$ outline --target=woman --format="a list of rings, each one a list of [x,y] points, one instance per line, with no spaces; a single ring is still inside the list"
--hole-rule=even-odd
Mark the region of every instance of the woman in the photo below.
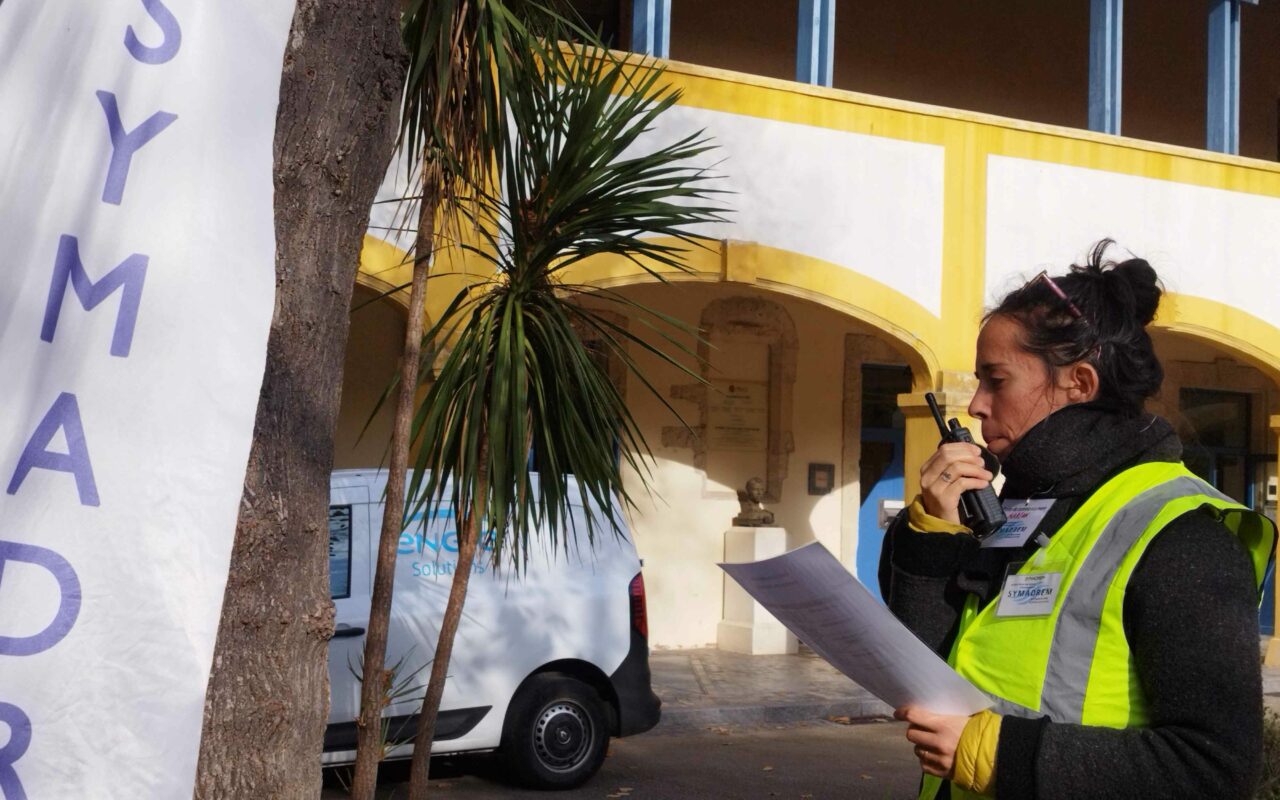
[[[1033,527],[1025,541],[982,547],[959,522],[960,493],[986,487],[993,478],[975,445],[944,443],[921,469],[921,494],[888,531],[879,576],[890,608],[926,642],[996,702],[994,708],[969,717],[940,716],[920,707],[897,709],[924,770],[921,797],[1077,798],[1088,797],[1249,797],[1260,769],[1262,722],[1257,616],[1260,582],[1274,550],[1275,526],[1194,478],[1180,463],[1181,444],[1169,423],[1142,410],[1164,378],[1146,329],[1162,296],[1155,271],[1141,258],[1104,264],[1107,240],[1095,247],[1087,264],[1055,280],[1043,274],[1007,296],[986,318],[977,343],[978,388],[969,409],[1005,476],[1001,499],[1006,508],[1027,507]]]

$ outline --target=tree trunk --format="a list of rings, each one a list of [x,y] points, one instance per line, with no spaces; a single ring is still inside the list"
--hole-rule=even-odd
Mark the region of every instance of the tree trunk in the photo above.
[[[436,209],[434,170],[427,167],[420,209],[418,235],[392,437],[385,500],[362,666],[361,710],[357,723],[357,755],[351,793],[354,800],[374,800],[379,762],[383,755],[381,715],[389,696],[391,675],[384,667],[398,544],[404,525],[405,483],[424,322],[426,283],[434,242],[434,224]]]
[[[327,582],[327,503],[351,294],[371,205],[392,153],[405,64],[399,34],[400,0],[298,0],[284,60],[275,138],[276,305],[268,342],[268,354],[206,703],[195,794],[196,798],[316,798],[320,792],[320,756],[328,706],[327,645],[335,620]]]
[[[479,465],[471,507],[460,526],[459,552],[444,616],[438,638],[429,681],[420,714],[413,752],[408,800],[423,800],[427,798],[430,754],[454,641],[462,613],[483,519],[483,499],[487,493],[487,439],[482,436],[478,458]]]

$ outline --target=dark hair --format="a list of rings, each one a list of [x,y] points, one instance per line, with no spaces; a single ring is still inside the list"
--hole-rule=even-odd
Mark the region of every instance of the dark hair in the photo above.
[[[1133,258],[1118,262],[1105,260],[1105,252],[1114,242],[1106,238],[1093,246],[1086,265],[1073,265],[1066,275],[1049,279],[1037,278],[1011,293],[984,316],[984,322],[996,316],[1007,316],[1023,325],[1022,347],[1041,358],[1051,375],[1053,369],[1083,361],[1095,366],[1100,379],[1097,401],[1132,416],[1141,412],[1146,399],[1158,393],[1164,373],[1145,327],[1155,315],[1163,291],[1155,270],[1143,259]],[[1066,296],[1065,300],[1054,291],[1054,285]]]

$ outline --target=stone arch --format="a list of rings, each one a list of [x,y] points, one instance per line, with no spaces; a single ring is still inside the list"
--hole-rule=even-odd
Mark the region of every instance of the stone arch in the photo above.
[[[698,423],[690,429],[670,425],[663,429],[663,445],[689,447],[693,452],[693,465],[705,471],[708,460],[708,439],[710,382],[713,378],[711,359],[711,339],[716,336],[733,337],[750,337],[764,342],[768,349],[768,428],[766,438],[766,500],[776,503],[782,496],[782,484],[788,474],[788,457],[794,449],[792,410],[798,348],[798,339],[794,323],[789,313],[779,304],[762,297],[737,295],[712,300],[701,312],[699,324],[700,338],[697,346],[701,364],[700,369],[704,382],[673,386],[672,397],[696,403],[698,410]]]
[[[627,367],[619,353],[605,339],[605,334],[575,318],[573,328],[584,345],[604,370],[624,401],[627,397]],[[625,331],[629,326],[629,318],[614,310],[604,309],[592,304],[589,308],[595,316]]]

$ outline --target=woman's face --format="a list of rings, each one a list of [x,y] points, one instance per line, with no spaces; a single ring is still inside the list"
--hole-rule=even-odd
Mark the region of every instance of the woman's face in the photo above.
[[[994,316],[984,325],[977,340],[976,370],[978,388],[969,406],[969,415],[981,421],[981,432],[989,450],[1002,460],[1027,431],[1054,411],[1070,402],[1067,390],[1051,380],[1044,363],[1039,357],[1023,349],[1020,344],[1022,326],[1014,319],[1003,316]]]

